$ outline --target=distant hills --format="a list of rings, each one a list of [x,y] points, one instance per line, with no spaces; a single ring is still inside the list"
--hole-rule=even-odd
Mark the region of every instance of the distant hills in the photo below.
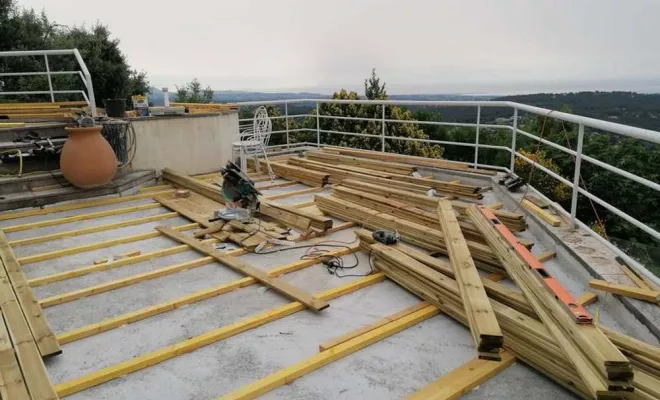
[[[589,92],[554,93],[543,93],[507,96],[460,94],[422,94],[390,95],[391,100],[423,100],[427,101],[474,100],[495,100],[512,101],[555,110],[566,111],[585,116],[660,131],[660,94],[646,94],[619,91],[611,92],[591,91]],[[213,101],[218,103],[310,98],[315,99],[331,98],[329,95],[305,92],[277,92],[273,93],[244,91],[228,91],[214,91]],[[475,122],[476,117],[474,108],[466,107],[448,107],[440,108],[435,107],[427,109],[439,112],[445,121],[462,122]],[[507,118],[511,116],[510,110],[484,108],[482,112],[482,122],[488,122],[502,117]],[[163,105],[163,92],[153,86],[149,99],[153,105]],[[311,109],[312,105],[296,105],[295,113],[303,113]],[[170,92],[170,100],[175,100],[176,92]]]

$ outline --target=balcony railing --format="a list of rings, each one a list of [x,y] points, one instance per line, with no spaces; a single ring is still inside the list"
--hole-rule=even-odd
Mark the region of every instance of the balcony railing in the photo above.
[[[595,232],[587,225],[576,218],[578,197],[582,195],[660,241],[660,232],[579,186],[582,161],[587,162],[652,189],[660,194],[660,184],[583,154],[583,146],[586,127],[653,143],[660,144],[660,132],[595,119],[508,101],[454,101],[354,100],[316,99],[293,99],[273,101],[243,102],[238,104],[242,109],[263,105],[272,105],[284,110],[284,115],[271,118],[286,120],[285,129],[273,131],[273,135],[287,135],[285,144],[269,147],[273,150],[287,149],[296,146],[305,146],[322,147],[321,134],[354,136],[380,139],[380,150],[385,151],[386,141],[412,141],[433,144],[474,147],[474,162],[461,162],[474,167],[483,167],[514,173],[516,159],[522,160],[572,189],[570,211],[565,210],[540,192],[536,193],[549,203],[559,212],[569,218],[572,225],[586,230],[635,269],[659,285],[660,279],[635,260]],[[387,106],[460,107],[472,107],[477,120],[473,123],[402,120],[387,119],[385,111]],[[470,127],[475,129],[475,143],[456,142],[385,135],[387,124],[412,123],[423,125],[432,125]],[[520,113],[551,118],[578,125],[577,148],[574,150],[547,140],[534,133],[525,131],[518,126]],[[516,141],[520,135],[563,152],[574,158],[574,172],[572,181],[565,178],[523,155],[516,148]],[[369,118],[345,116],[320,115],[319,111],[322,104],[366,104],[382,107],[382,118]],[[382,127],[381,134],[377,135],[358,132],[346,132],[321,129],[321,119],[336,119],[378,122]],[[480,149],[493,149],[510,153],[510,162],[508,167],[478,163]],[[480,143],[480,131],[487,128],[511,132],[510,146],[500,146]],[[485,124],[481,122],[481,110],[496,107],[511,110],[511,124]],[[301,118],[312,118],[316,120],[316,128],[289,129],[289,120]],[[316,142],[291,143],[289,135],[295,132],[311,132],[315,134]],[[291,104],[304,104],[315,107],[310,114],[289,115],[288,109]],[[249,123],[251,118],[241,118],[238,123]]]
[[[89,105],[93,117],[97,117],[96,105],[91,76],[87,67],[78,50],[79,49],[63,49],[61,50],[10,51],[0,52],[0,58],[15,57],[20,57],[43,56],[44,60],[45,71],[17,72],[0,72],[0,79],[3,77],[28,76],[47,76],[48,86],[48,90],[26,91],[18,91],[4,92],[0,90],[0,96],[41,95],[49,94],[51,102],[55,102],[55,94],[80,94]],[[86,91],[80,90],[54,90],[52,80],[53,75],[78,75],[85,86]],[[51,71],[49,64],[49,56],[74,56],[81,70],[71,71]]]

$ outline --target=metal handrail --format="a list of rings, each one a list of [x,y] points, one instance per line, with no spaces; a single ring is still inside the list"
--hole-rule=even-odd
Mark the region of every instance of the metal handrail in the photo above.
[[[412,141],[433,144],[455,145],[475,148],[474,162],[457,162],[475,167],[485,167],[514,173],[515,160],[520,159],[564,184],[572,189],[571,210],[568,212],[542,194],[538,193],[562,214],[570,218],[571,225],[578,226],[589,231],[599,240],[635,269],[656,283],[660,284],[660,279],[637,262],[576,218],[578,196],[583,195],[660,241],[660,233],[649,226],[580,187],[580,173],[582,160],[591,163],[623,177],[635,181],[660,193],[660,184],[636,175],[591,157],[582,154],[584,137],[586,127],[660,144],[660,132],[630,126],[508,101],[431,101],[409,100],[352,100],[330,99],[289,99],[285,100],[240,102],[239,107],[262,105],[284,105],[285,113],[286,129],[272,133],[286,133],[286,144],[272,148],[290,148],[289,133],[295,131],[289,129],[289,118],[316,117],[316,129],[308,128],[294,130],[316,132],[317,143],[304,143],[308,146],[321,147],[321,133],[329,134],[375,138],[381,138],[381,151],[385,151],[385,141]],[[476,107],[476,123],[463,123],[438,121],[396,120],[384,118],[387,105],[398,106]],[[457,142],[390,136],[385,136],[385,128],[387,123],[413,123],[421,125],[432,125],[474,127],[476,132],[475,143]],[[524,112],[576,124],[578,125],[578,144],[576,149],[570,149],[518,128],[519,112]],[[575,159],[575,169],[572,182],[537,163],[516,150],[516,140],[518,134],[554,148],[567,154]],[[319,114],[320,104],[369,104],[382,107],[382,118],[323,115]],[[320,129],[320,119],[332,119],[377,122],[382,124],[381,135],[353,132],[348,132]],[[481,112],[483,107],[498,107],[512,110],[513,117],[510,125],[481,124]],[[511,147],[479,144],[480,132],[482,128],[510,130],[511,136]],[[479,148],[505,151],[510,153],[510,164],[508,168],[499,166],[478,164]],[[309,114],[288,116],[288,105],[306,103],[315,106]],[[303,144],[295,142],[296,147]]]
[[[96,104],[91,76],[87,67],[78,50],[79,49],[63,49],[59,50],[45,50],[23,51],[8,51],[0,52],[0,57],[15,57],[38,56],[43,56],[46,70],[43,72],[36,71],[26,72],[14,72],[0,73],[0,77],[5,76],[47,76],[49,89],[48,91],[22,91],[4,92],[0,91],[0,95],[8,95],[50,94],[51,102],[55,102],[55,94],[64,94],[77,93],[81,94],[89,106],[93,117],[97,116]],[[51,77],[54,75],[78,75],[85,86],[86,91],[76,90],[53,90]],[[78,63],[80,71],[50,71],[48,56],[66,56],[73,55]]]

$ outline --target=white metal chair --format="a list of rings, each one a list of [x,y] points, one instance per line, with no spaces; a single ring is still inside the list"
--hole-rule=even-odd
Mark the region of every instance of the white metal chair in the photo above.
[[[262,154],[266,163],[269,176],[273,181],[275,176],[273,172],[267,157],[266,151],[272,131],[272,122],[269,117],[265,107],[261,106],[255,112],[252,126],[245,126],[240,133],[240,141],[233,143],[234,160],[239,159],[240,170],[247,172],[247,158],[253,155],[257,171],[261,171],[259,158]]]

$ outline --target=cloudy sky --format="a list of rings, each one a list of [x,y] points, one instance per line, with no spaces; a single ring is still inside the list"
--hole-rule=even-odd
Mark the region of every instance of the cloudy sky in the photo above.
[[[157,86],[180,84],[195,76],[215,89],[331,91],[339,87],[358,88],[373,66],[388,83],[391,93],[504,92],[551,90],[604,89],[660,90],[660,48],[659,0],[327,0],[323,1],[307,0],[190,0],[186,1],[140,0],[18,0],[21,5],[45,10],[52,21],[66,25],[91,24],[97,20],[109,26],[133,67],[148,72],[151,82]]]

